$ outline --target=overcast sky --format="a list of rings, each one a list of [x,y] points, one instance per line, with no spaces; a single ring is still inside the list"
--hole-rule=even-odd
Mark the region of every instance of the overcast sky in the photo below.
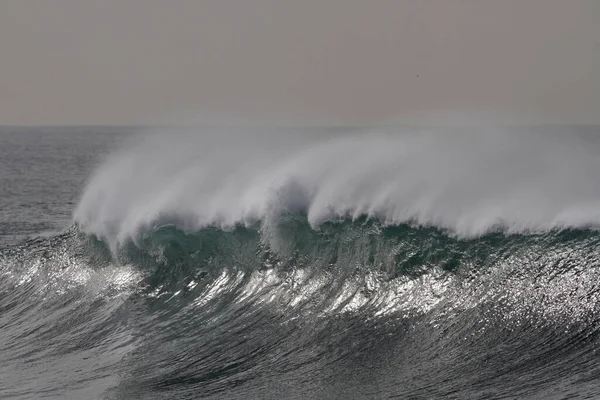
[[[308,122],[372,122],[418,116],[426,118],[453,113],[477,115],[502,114],[555,122],[600,123],[600,0],[141,0],[0,0],[0,124],[134,124],[159,122],[175,113],[188,116],[216,114]]]

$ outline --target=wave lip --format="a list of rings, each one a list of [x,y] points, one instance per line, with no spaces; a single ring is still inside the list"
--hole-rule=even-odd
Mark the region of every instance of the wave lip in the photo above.
[[[405,133],[385,132],[300,135],[296,132],[273,132],[227,131],[165,135],[159,134],[139,137],[101,166],[89,182],[74,214],[75,221],[86,231],[117,242],[135,239],[140,231],[169,222],[186,231],[196,231],[208,226],[227,228],[261,221],[267,225],[285,212],[304,213],[315,230],[325,221],[368,216],[388,225],[408,223],[440,227],[458,236],[475,237],[497,229],[512,233],[599,226],[600,222],[599,142],[593,137],[532,132],[435,132]]]

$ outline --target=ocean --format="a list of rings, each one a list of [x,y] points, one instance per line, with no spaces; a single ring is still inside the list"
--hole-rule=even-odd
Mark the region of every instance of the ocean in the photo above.
[[[255,126],[222,128],[0,127],[0,399],[378,399],[382,398],[531,399],[599,398],[600,389],[600,127],[428,128],[260,128]]]

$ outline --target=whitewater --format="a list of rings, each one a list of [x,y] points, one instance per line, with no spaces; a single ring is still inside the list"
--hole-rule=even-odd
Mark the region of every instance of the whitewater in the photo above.
[[[597,226],[600,221],[600,181],[596,178],[600,167],[598,139],[586,135],[568,135],[528,130],[507,131],[484,129],[466,132],[430,131],[403,133],[384,131],[351,132],[237,131],[233,129],[213,132],[154,132],[137,139],[115,154],[93,175],[74,214],[75,221],[86,231],[120,243],[136,237],[140,231],[164,223],[171,223],[189,232],[213,225],[225,229],[258,221],[270,222],[285,212],[306,214],[312,228],[317,229],[323,222],[364,217],[376,219],[388,226],[408,223],[441,228],[461,237],[475,237],[500,228],[508,233],[544,231],[554,229]]]
[[[152,399],[341,398],[595,398],[600,396],[600,318],[600,131],[598,127],[422,128],[376,127],[297,128],[221,127],[200,126],[183,128],[0,128],[0,212],[0,397],[14,399],[45,398]]]

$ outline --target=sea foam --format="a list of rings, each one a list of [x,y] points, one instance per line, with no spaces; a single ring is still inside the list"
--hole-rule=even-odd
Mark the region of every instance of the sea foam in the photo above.
[[[585,136],[567,132],[520,129],[421,130],[401,133],[393,129],[333,131],[314,129],[199,129],[157,130],[136,136],[123,148],[110,156],[91,178],[74,213],[74,221],[84,230],[117,243],[136,238],[140,231],[171,222],[187,232],[210,226],[224,228],[261,221],[267,227],[283,212],[304,213],[315,230],[324,222],[344,218],[372,217],[386,224],[409,223],[436,226],[462,237],[478,236],[498,228],[508,233],[540,231],[573,227],[594,227],[600,224],[600,143],[593,134]]]

